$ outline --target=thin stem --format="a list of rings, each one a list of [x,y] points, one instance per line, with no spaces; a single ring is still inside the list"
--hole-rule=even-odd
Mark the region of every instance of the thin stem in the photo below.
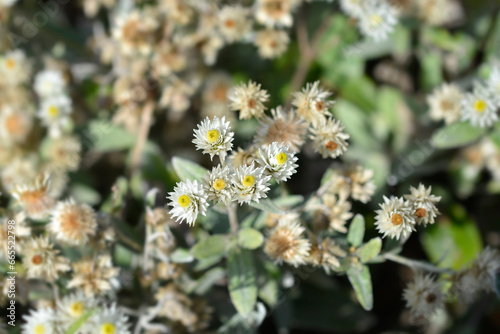
[[[426,263],[421,261],[412,260],[395,254],[390,253],[386,253],[381,256],[386,259],[398,263],[402,264],[414,269],[421,269],[425,271],[436,273],[443,273],[452,274],[455,272],[451,269],[445,268],[439,268],[431,264]]]
[[[140,163],[141,158],[141,154],[143,150],[146,141],[149,134],[150,128],[152,121],[152,117],[155,105],[154,101],[148,100],[144,106],[142,111],[141,120],[137,141],[132,153],[131,166],[131,171],[134,172],[138,167]]]
[[[236,212],[236,203],[232,202],[227,205],[227,211],[230,224],[230,227],[233,234],[237,234],[238,230],[238,222]]]

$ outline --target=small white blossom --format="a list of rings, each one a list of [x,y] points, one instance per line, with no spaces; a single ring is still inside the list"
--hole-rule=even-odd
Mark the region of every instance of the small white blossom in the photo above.
[[[298,0],[258,0],[256,6],[257,4],[257,11],[255,15],[258,22],[266,26],[271,27],[275,26],[280,27],[292,27],[293,19],[291,11],[298,5]]]
[[[50,224],[48,225],[48,229],[55,235],[58,240],[74,245],[81,245],[88,242],[89,236],[94,236],[97,226],[96,214],[92,208],[86,204],[78,204],[72,199],[68,200],[63,202],[59,202],[52,211]]]
[[[219,30],[222,36],[229,42],[233,42],[238,41],[245,37],[250,31],[252,26],[252,21],[248,17],[248,11],[245,7],[239,6],[225,6],[218,12],[219,24]]]
[[[7,52],[3,57],[0,57],[0,82],[9,85],[14,86],[25,83],[27,82],[30,76],[31,66],[24,52],[19,49]]]
[[[494,122],[498,121],[497,108],[495,98],[490,90],[476,83],[473,92],[465,94],[462,102],[462,120],[469,120],[473,126],[478,126],[483,128],[492,126]]]
[[[253,201],[258,202],[260,198],[267,198],[266,192],[271,188],[268,187],[271,176],[264,174],[264,167],[256,168],[253,163],[249,166],[239,166],[235,171],[231,178],[235,193],[234,195],[236,200],[238,201],[240,205],[244,203],[249,203]]]
[[[70,117],[72,110],[72,102],[67,96],[61,95],[59,96],[50,97],[42,101],[40,111],[39,109],[38,116],[44,125],[48,127],[50,136],[53,137],[58,137],[62,134],[62,130],[67,127],[70,121]]]
[[[431,195],[432,187],[426,188],[423,184],[419,184],[419,188],[410,187],[411,194],[405,195],[404,194],[404,198],[409,202],[412,207],[414,217],[417,224],[422,224],[425,226],[428,224],[432,224],[435,222],[435,218],[439,213],[436,204],[441,200],[440,196]]]
[[[93,317],[89,321],[85,322],[83,328],[83,332],[88,333],[99,333],[106,334],[110,333],[115,334],[129,334],[131,333],[128,322],[128,318],[121,309],[120,310],[114,302],[112,305],[104,307]]]
[[[264,103],[268,101],[269,97],[266,90],[261,89],[261,85],[250,81],[248,82],[250,83],[237,86],[229,93],[230,106],[231,110],[239,110],[240,112],[239,119],[250,119],[251,117],[260,118],[266,109]]]
[[[72,324],[82,316],[94,307],[96,306],[96,301],[92,298],[86,297],[82,291],[77,291],[77,292],[69,294],[60,299],[57,303],[57,310],[58,320],[65,331],[67,331]]]
[[[437,121],[444,120],[446,124],[451,124],[461,119],[461,102],[463,95],[463,93],[459,87],[453,84],[445,84],[434,90],[432,94],[428,96],[427,101],[430,107],[430,117]]]
[[[29,334],[52,333],[56,333],[56,320],[55,315],[53,310],[48,308],[42,308],[35,310],[30,310],[29,315],[22,316],[26,323],[22,327],[22,334]]]
[[[254,43],[258,50],[259,55],[263,58],[268,58],[272,59],[281,56],[287,49],[290,40],[289,36],[286,31],[281,30],[277,29],[264,29],[257,32],[256,37]]]
[[[383,237],[389,236],[398,239],[401,237],[406,238],[414,229],[415,221],[413,217],[412,210],[408,202],[406,202],[401,198],[396,198],[390,199],[384,196],[384,203],[379,204],[382,210],[376,210],[377,215],[375,224],[380,233],[383,233]]]
[[[321,124],[324,120],[326,116],[330,115],[328,108],[335,102],[329,99],[331,92],[319,87],[319,81],[312,83],[307,83],[306,87],[302,91],[293,93],[293,98],[292,103],[297,109],[297,115],[313,125],[313,126]]]
[[[396,9],[385,1],[375,0],[368,0],[366,4],[364,4],[364,11],[359,17],[360,22],[359,23],[361,32],[365,35],[376,41],[381,41],[386,39],[389,34],[393,32],[394,28],[398,21]]]
[[[208,201],[212,200],[216,203],[220,201],[224,203],[228,203],[232,200],[233,192],[230,179],[230,172],[229,167],[222,168],[219,166],[212,168],[212,171],[206,173],[202,181],[202,184]]]
[[[296,173],[297,164],[295,163],[298,159],[292,151],[283,143],[279,144],[274,142],[270,145],[263,146],[259,151],[260,159],[257,159],[257,163],[265,168],[264,173],[273,177],[278,182],[285,181],[290,178],[292,174]]]
[[[310,137],[313,141],[313,149],[324,158],[335,158],[342,154],[346,151],[348,143],[345,141],[351,137],[342,131],[344,128],[340,121],[331,118],[310,129],[312,134]]]
[[[403,296],[407,304],[410,309],[410,313],[415,317],[419,317],[428,318],[438,310],[443,308],[444,306],[445,297],[443,293],[441,284],[433,279],[433,277],[429,275],[417,274],[415,277],[413,282],[409,283],[407,288],[403,291]]]
[[[191,226],[194,224],[199,214],[206,215],[208,204],[203,188],[196,180],[192,182],[188,180],[185,182],[180,182],[174,187],[174,191],[169,193],[168,199],[171,201],[170,206],[172,206],[171,213],[173,218],[177,218],[176,221],[180,220],[184,221]]]
[[[34,90],[40,97],[45,98],[55,96],[63,95],[66,85],[62,74],[60,71],[50,70],[44,70],[36,75],[34,83]]]
[[[210,154],[211,159],[213,159],[214,155],[218,154],[221,160],[224,160],[227,154],[227,151],[231,150],[234,133],[230,131],[229,122],[225,122],[225,116],[220,119],[215,115],[212,122],[208,117],[198,125],[198,129],[194,130],[195,139],[192,141],[196,146],[197,150],[203,150],[203,154]]]

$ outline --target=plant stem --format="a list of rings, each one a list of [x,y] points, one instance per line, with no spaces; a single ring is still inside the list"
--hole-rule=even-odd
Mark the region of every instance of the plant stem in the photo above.
[[[394,254],[390,253],[386,253],[381,256],[388,260],[402,264],[407,266],[413,269],[421,269],[425,271],[436,273],[443,273],[452,274],[455,272],[451,269],[447,268],[439,268],[431,264],[420,261],[413,260]]]
[[[142,152],[149,133],[152,121],[152,116],[155,106],[155,102],[149,99],[144,106],[142,111],[140,127],[139,130],[136,144],[133,149],[131,161],[131,168],[132,174],[138,167],[140,163],[141,157]]]
[[[227,211],[230,225],[231,231],[233,234],[237,234],[238,232],[238,222],[236,212],[236,203],[232,202],[227,205]]]

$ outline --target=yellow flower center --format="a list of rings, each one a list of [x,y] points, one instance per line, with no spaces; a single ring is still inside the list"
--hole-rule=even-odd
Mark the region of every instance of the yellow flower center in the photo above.
[[[474,105],[475,111],[479,113],[483,113],[485,110],[487,106],[486,102],[483,100],[479,100],[475,101]]]
[[[43,324],[38,324],[38,325],[34,327],[34,334],[45,334],[45,328]]]
[[[391,216],[391,223],[396,226],[397,226],[403,223],[403,216],[402,218],[401,214],[396,213]]]
[[[255,182],[255,177],[251,175],[245,175],[242,182],[245,187],[248,188],[253,186]]]
[[[287,162],[288,158],[286,153],[282,152],[281,152],[277,154],[275,158],[276,158],[278,164],[281,165],[282,165]]]
[[[220,132],[217,130],[209,130],[207,133],[207,137],[208,141],[212,143],[217,141],[220,137]]]
[[[375,14],[371,16],[370,21],[373,27],[374,26],[378,26],[383,22],[383,18],[379,15],[377,14]]]
[[[182,207],[186,208],[187,207],[190,205],[191,201],[190,197],[186,195],[183,195],[178,198],[178,202],[181,206]]]
[[[16,66],[16,62],[12,59],[7,59],[5,62],[6,67],[11,70],[12,69]]]
[[[213,183],[213,188],[215,188],[217,190],[221,190],[225,188],[226,184],[224,180],[222,179],[216,179]]]
[[[59,110],[58,107],[54,106],[50,106],[48,109],[48,112],[49,116],[54,117],[55,117],[59,114]]]
[[[111,323],[104,323],[101,327],[101,334],[113,334],[117,331],[116,330],[115,326]]]
[[[81,316],[83,314],[84,310],[84,306],[82,302],[75,302],[71,304],[70,308],[70,312],[72,316],[77,317]]]

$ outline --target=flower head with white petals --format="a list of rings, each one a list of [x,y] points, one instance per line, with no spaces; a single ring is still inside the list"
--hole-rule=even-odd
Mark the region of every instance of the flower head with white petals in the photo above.
[[[408,284],[408,287],[404,290],[403,295],[408,307],[410,308],[410,312],[413,316],[418,317],[428,318],[438,310],[444,307],[445,296],[442,291],[442,285],[438,282],[430,275],[424,275],[419,273],[415,277],[414,281]]]
[[[329,99],[331,92],[319,87],[319,81],[312,83],[307,83],[306,87],[302,91],[293,93],[293,98],[292,103],[297,109],[297,115],[313,125],[313,126],[321,124],[326,116],[330,115],[328,108],[335,102]]]
[[[476,82],[473,92],[465,94],[462,103],[462,120],[469,120],[473,126],[478,126],[483,128],[492,126],[498,119],[497,110],[498,108],[495,97],[492,93],[491,90]]]
[[[349,135],[343,132],[344,128],[340,121],[330,118],[318,125],[318,126],[311,128],[311,138],[313,141],[313,149],[324,158],[336,158],[345,152],[348,144],[347,141],[350,137]]]
[[[260,158],[257,159],[257,163],[265,168],[264,173],[273,177],[278,182],[285,181],[290,178],[292,174],[296,173],[297,164],[295,163],[298,159],[292,151],[283,143],[279,144],[274,142],[270,145],[263,146],[259,151]]]
[[[437,121],[444,120],[446,124],[451,124],[461,119],[461,102],[463,95],[463,93],[459,87],[453,84],[445,84],[434,90],[432,94],[428,96],[427,101],[430,107],[430,117]]]
[[[42,98],[47,98],[49,97],[62,95],[66,92],[64,92],[66,84],[63,77],[62,73],[60,71],[50,70],[44,70],[36,75],[34,83],[34,89],[37,94]]]
[[[436,204],[441,200],[440,196],[431,195],[432,187],[426,188],[423,184],[419,184],[419,188],[410,187],[411,194],[405,195],[404,194],[404,198],[409,202],[412,207],[413,212],[416,223],[425,225],[429,224],[433,224],[435,222],[435,218],[439,213]]]
[[[38,112],[38,116],[41,120],[44,125],[48,127],[50,136],[53,137],[58,137],[61,135],[64,128],[67,127],[70,121],[70,117],[72,110],[72,102],[67,96],[63,95],[48,97],[42,101],[40,110]]]
[[[360,29],[362,33],[376,41],[381,41],[387,39],[388,35],[393,32],[394,28],[398,21],[396,9],[387,2],[378,0],[368,0],[364,5],[364,11],[359,17],[360,22],[359,23]]]
[[[84,333],[118,334],[131,334],[128,322],[128,318],[121,309],[120,310],[114,302],[112,305],[104,307],[98,314],[89,321],[85,323],[84,328]]]
[[[52,333],[56,333],[56,323],[55,315],[53,310],[49,308],[42,308],[35,310],[30,310],[29,315],[22,316],[26,323],[22,327],[22,334],[29,334]]]
[[[203,189],[203,186],[196,181],[187,180],[186,182],[180,182],[174,187],[174,191],[169,193],[170,206],[172,206],[171,213],[173,218],[177,218],[176,221],[180,220],[184,220],[191,226],[194,224],[199,214],[206,215],[206,211],[208,206],[207,197]]]
[[[263,167],[256,168],[253,162],[250,166],[239,166],[235,171],[231,178],[235,193],[234,195],[236,200],[238,201],[240,205],[244,203],[249,203],[253,201],[258,202],[260,198],[267,198],[266,192],[270,189],[269,186],[270,175],[265,175]]]
[[[415,221],[411,206],[401,198],[394,198],[390,199],[384,196],[384,203],[380,204],[381,210],[376,210],[377,215],[375,224],[380,233],[383,233],[383,237],[389,236],[398,239],[401,237],[406,238],[414,229]]]
[[[57,314],[63,328],[66,332],[72,324],[82,316],[93,308],[96,304],[95,299],[87,297],[82,291],[78,291],[67,295],[60,299],[57,303]]]
[[[203,150],[203,154],[210,154],[211,160],[215,155],[219,155],[221,161],[225,159],[227,151],[231,150],[234,133],[230,131],[230,127],[229,122],[225,122],[225,116],[220,119],[215,115],[212,122],[208,117],[198,125],[198,129],[194,130],[195,139],[192,141],[196,146],[197,150]]]
[[[229,203],[232,199],[233,194],[233,190],[231,186],[230,176],[230,172],[229,167],[220,168],[221,166],[217,166],[212,169],[212,171],[206,173],[202,181],[202,184],[208,201],[212,200],[216,203],[220,201],[224,203]]]
[[[251,81],[247,84],[243,83],[232,90],[228,97],[230,101],[230,108],[233,110],[239,110],[240,112],[239,119],[250,119],[251,117],[260,118],[266,109],[264,103],[268,101],[269,97],[266,90],[261,89],[261,85]]]

